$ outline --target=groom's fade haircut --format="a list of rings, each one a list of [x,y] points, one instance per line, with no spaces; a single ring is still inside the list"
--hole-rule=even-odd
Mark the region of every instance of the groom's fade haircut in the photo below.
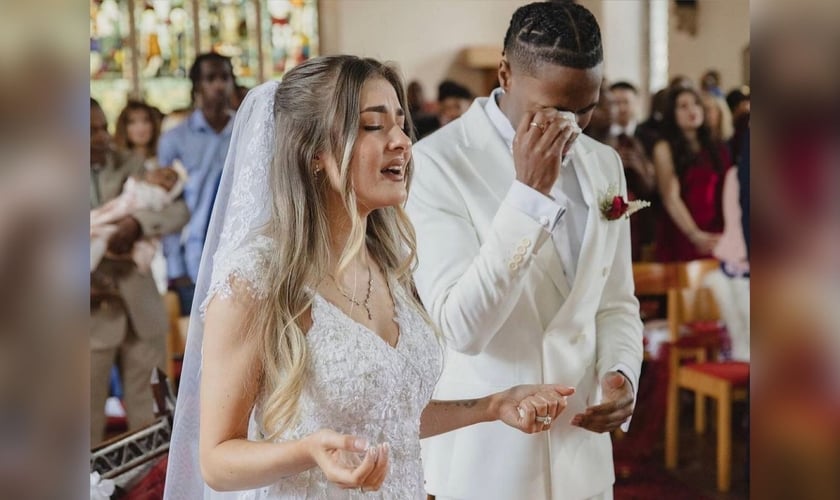
[[[602,43],[599,25],[591,12],[570,0],[557,0],[553,1],[532,3],[521,7],[514,12],[505,36],[503,54],[511,65],[527,74],[534,75],[540,66],[547,63],[579,69],[590,69],[603,61]]]

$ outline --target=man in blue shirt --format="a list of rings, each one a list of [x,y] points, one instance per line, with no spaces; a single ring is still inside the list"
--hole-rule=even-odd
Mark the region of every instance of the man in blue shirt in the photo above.
[[[188,172],[188,178],[184,191],[184,197],[191,214],[190,220],[182,233],[169,235],[162,241],[167,262],[167,274],[170,289],[177,292],[181,301],[182,314],[189,314],[197,274],[210,217],[230,141],[234,112],[229,105],[234,91],[234,78],[230,58],[214,53],[206,53],[198,56],[191,68],[189,74],[192,81],[192,97],[195,109],[187,119],[161,137],[158,149],[158,160],[161,166],[169,166],[176,160],[181,162]]]

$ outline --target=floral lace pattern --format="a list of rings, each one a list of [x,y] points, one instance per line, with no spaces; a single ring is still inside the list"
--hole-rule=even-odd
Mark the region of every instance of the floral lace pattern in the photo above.
[[[374,332],[349,317],[345,312],[316,293],[313,297],[312,312],[313,325],[307,334],[308,356],[308,383],[301,394],[298,423],[280,437],[286,440],[299,439],[322,428],[364,437],[372,444],[387,442],[390,447],[388,474],[379,491],[362,493],[357,490],[342,489],[328,481],[320,469],[315,468],[287,478],[271,486],[239,493],[239,499],[281,500],[316,499],[426,499],[419,441],[420,416],[431,397],[442,367],[442,349],[430,327],[413,307],[405,292],[396,282],[392,282],[396,321],[399,327],[399,337],[395,347],[390,346]],[[247,283],[254,294],[265,293],[264,273],[260,266],[271,247],[270,239],[255,239],[234,261],[239,264],[224,275],[229,278],[214,284],[214,292],[207,296],[231,294],[230,277],[236,276]],[[257,423],[258,405],[249,425],[249,440],[262,440],[266,434]]]
[[[274,244],[268,236],[257,235],[247,245],[234,250],[223,260],[216,261],[212,280],[206,296],[198,309],[203,320],[208,305],[216,295],[228,299],[234,295],[233,282],[236,281],[237,285],[246,287],[248,293],[255,298],[264,298],[267,293],[268,283],[266,274],[268,254],[274,248]]]

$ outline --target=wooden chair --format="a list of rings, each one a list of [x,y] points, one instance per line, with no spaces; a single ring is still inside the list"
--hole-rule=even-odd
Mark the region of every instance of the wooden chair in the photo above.
[[[678,285],[676,270],[673,264],[669,263],[645,262],[634,262],[632,267],[636,296],[640,302],[642,321],[665,316],[665,310],[660,311],[661,316],[653,316],[654,312],[647,307],[646,300],[657,299],[662,303],[666,300],[669,289]]]
[[[671,347],[669,359],[669,381],[666,412],[665,451],[666,468],[673,469],[677,467],[678,458],[679,404],[680,388],[695,392],[695,429],[699,434],[706,431],[706,397],[716,399],[717,413],[717,486],[719,491],[729,491],[731,482],[731,409],[733,401],[746,400],[749,383],[749,363],[729,361],[720,362],[708,359],[709,346],[698,343],[683,343],[678,339]],[[675,288],[669,291],[669,323],[672,327],[672,334],[679,337],[681,326],[698,321],[719,320],[719,311],[710,290],[704,287],[689,288]],[[692,358],[688,363],[683,362],[688,358]]]
[[[175,292],[169,291],[164,294],[164,301],[169,320],[169,331],[167,337],[167,375],[170,380],[176,381],[180,372],[179,365],[185,352],[186,338],[188,330],[189,316],[181,316],[180,311],[180,304],[178,296]]]
[[[720,265],[719,261],[715,259],[698,259],[693,261],[674,263],[677,287],[698,288],[702,286],[703,280],[708,273],[713,271],[719,269]]]
[[[678,281],[677,270],[674,265],[670,263],[648,262],[634,262],[632,267],[635,287],[635,293],[637,296],[652,295],[667,295],[669,289],[678,285]]]
[[[633,262],[633,273],[635,288],[635,295],[639,301],[641,318],[645,325],[645,331],[644,335],[646,344],[651,341],[652,352],[646,347],[645,352],[646,360],[656,356],[655,344],[664,340],[660,334],[667,316],[667,298],[668,290],[678,285],[677,269],[673,263],[643,262]]]

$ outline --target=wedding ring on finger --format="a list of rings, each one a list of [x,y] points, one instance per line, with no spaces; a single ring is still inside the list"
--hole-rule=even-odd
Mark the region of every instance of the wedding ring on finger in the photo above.
[[[531,123],[530,121],[529,127],[537,127],[542,131],[546,130],[545,129],[545,124],[540,123],[532,121]]]
[[[537,416],[535,417],[535,421],[539,422],[546,426],[550,425],[552,421],[552,419],[550,415],[545,415],[547,416]]]

